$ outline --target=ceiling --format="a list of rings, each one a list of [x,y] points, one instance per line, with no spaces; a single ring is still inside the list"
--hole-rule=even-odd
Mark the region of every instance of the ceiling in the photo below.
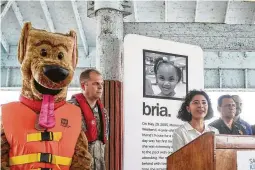
[[[74,0],[60,1],[47,1],[43,0],[37,1],[12,1],[1,0],[1,38],[2,54],[9,54],[12,46],[17,46],[18,41],[23,23],[27,21],[32,22],[32,26],[36,28],[45,29],[49,31],[67,33],[71,29],[77,30],[78,35],[78,46],[84,49],[85,56],[90,53],[89,49],[96,46],[96,19],[87,17],[87,1],[78,1]],[[133,1],[131,8],[132,14],[124,18],[124,22],[191,22],[214,23],[237,24],[255,24],[255,1],[236,1],[230,0],[232,1]]]

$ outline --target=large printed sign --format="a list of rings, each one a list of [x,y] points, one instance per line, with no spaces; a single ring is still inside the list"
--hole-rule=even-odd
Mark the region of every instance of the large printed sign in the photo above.
[[[136,35],[126,35],[124,42],[124,170],[166,170],[166,157],[172,153],[172,136],[173,130],[183,123],[183,122],[176,118],[179,109],[182,101],[188,91],[192,89],[203,89],[204,85],[203,68],[203,54],[201,48],[196,46],[169,41]]]
[[[237,169],[240,170],[255,170],[255,151],[237,151]]]

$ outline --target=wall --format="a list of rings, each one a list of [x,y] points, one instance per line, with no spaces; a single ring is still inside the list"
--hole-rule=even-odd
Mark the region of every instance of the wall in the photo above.
[[[255,87],[255,25],[238,25],[216,24],[188,23],[126,23],[124,25],[124,34],[137,34],[185,43],[197,45],[201,46],[204,51],[205,88],[234,88],[241,89],[239,88],[254,89]],[[1,87],[17,87],[21,86],[21,76],[19,68],[19,64],[17,58],[17,46],[11,46],[10,51],[10,55],[7,56],[3,49],[1,53]],[[79,87],[78,78],[81,71],[88,67],[96,67],[95,48],[90,48],[89,56],[85,58],[83,48],[79,48],[79,56],[78,67],[76,70],[74,78],[71,85],[73,87]]]
[[[216,24],[194,23],[124,23],[124,34],[136,34],[153,37],[185,43],[201,46],[204,51],[204,68],[205,88],[234,88],[238,89],[242,88],[251,89],[255,89],[255,25],[238,25]]]

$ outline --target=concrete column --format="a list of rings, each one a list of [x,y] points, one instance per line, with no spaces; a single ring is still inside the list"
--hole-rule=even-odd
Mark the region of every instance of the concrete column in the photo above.
[[[95,1],[95,14],[97,23],[96,50],[96,55],[100,62],[96,64],[97,68],[101,71],[105,80],[117,80],[122,81],[123,69],[123,64],[122,60],[123,52],[123,10],[121,10],[122,6],[121,7],[121,2],[115,2],[112,4],[107,3],[103,1]]]

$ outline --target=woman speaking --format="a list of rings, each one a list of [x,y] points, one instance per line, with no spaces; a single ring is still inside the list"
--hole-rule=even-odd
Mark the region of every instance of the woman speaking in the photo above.
[[[213,111],[209,97],[204,91],[192,90],[186,95],[185,100],[182,104],[177,116],[177,118],[181,119],[181,120],[186,122],[178,128],[177,128],[173,134],[173,152],[174,152],[190,142],[195,139],[199,136],[206,132],[214,131],[217,134],[219,134],[218,130],[215,128],[211,126],[207,126],[204,121],[209,119],[213,117]]]

